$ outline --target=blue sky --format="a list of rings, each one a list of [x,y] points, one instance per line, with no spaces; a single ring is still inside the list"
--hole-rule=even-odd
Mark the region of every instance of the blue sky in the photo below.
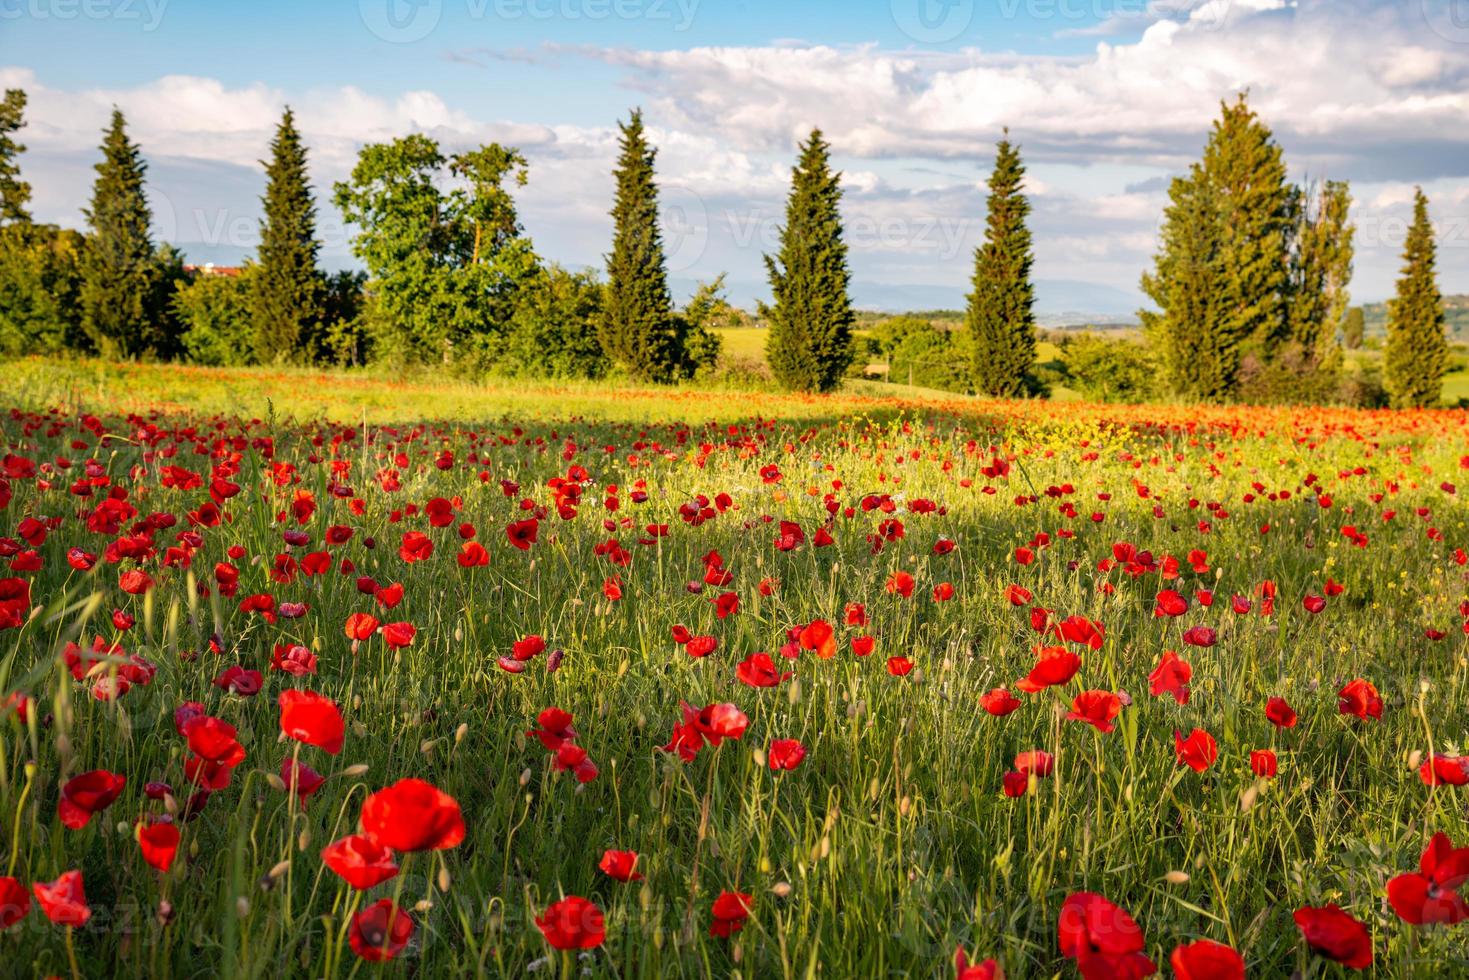
[[[423,130],[453,149],[495,140],[523,147],[531,162],[531,184],[520,196],[523,221],[544,255],[572,266],[597,265],[606,246],[616,119],[641,104],[658,144],[674,280],[681,289],[725,271],[737,300],[758,296],[796,141],[816,124],[827,132],[846,177],[846,207],[858,302],[887,307],[961,305],[972,251],[982,235],[984,180],[1002,126],[1021,144],[1029,166],[1042,309],[1121,313],[1137,306],[1137,277],[1147,266],[1168,180],[1198,154],[1220,100],[1243,88],[1276,131],[1297,179],[1351,179],[1358,227],[1357,299],[1376,300],[1390,292],[1413,183],[1425,184],[1440,231],[1443,286],[1469,292],[1469,23],[1454,0],[892,0],[840,3],[811,0],[338,0],[230,4],[185,0],[0,0],[0,84],[26,88],[32,99],[25,165],[42,218],[76,224],[88,193],[98,134],[110,104],[122,106],[147,157],[159,233],[197,258],[236,262],[253,249],[261,181],[258,163],[282,106],[295,105],[313,154],[328,264],[350,264],[350,233],[324,199],[363,143]]]

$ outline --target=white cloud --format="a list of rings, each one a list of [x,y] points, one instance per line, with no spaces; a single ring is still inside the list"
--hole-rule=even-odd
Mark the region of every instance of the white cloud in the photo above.
[[[515,54],[516,60],[592,61],[610,66],[644,106],[669,208],[700,225],[699,234],[675,236],[690,275],[762,279],[759,255],[780,217],[796,143],[819,125],[833,144],[846,182],[845,212],[864,239],[853,252],[858,278],[918,267],[933,281],[965,281],[994,143],[1006,125],[1025,153],[1041,277],[1103,280],[1130,291],[1151,252],[1167,179],[1198,154],[1221,100],[1243,89],[1280,138],[1297,172],[1354,179],[1360,223],[1397,227],[1414,181],[1431,185],[1436,208],[1465,210],[1469,195],[1451,185],[1469,174],[1469,46],[1432,30],[1416,3],[1349,0],[1155,0],[1143,13],[1105,26],[1112,34],[1083,56],[1038,56],[973,49],[945,52],[783,42],[762,46],[648,50],[551,46]],[[210,77],[166,75],[132,88],[65,90],[48,87],[44,71],[0,66],[0,83],[30,92],[27,172],[47,217],[73,220],[87,193],[94,150],[113,103],[126,111],[133,136],[154,163],[154,188],[183,213],[212,189],[234,196],[194,223],[216,225],[216,214],[254,216],[261,159],[284,104],[295,107],[319,187],[346,176],[362,144],[422,130],[454,148],[495,140],[520,146],[531,160],[531,183],[520,195],[526,226],[552,258],[595,264],[606,247],[617,129],[548,119],[532,124],[480,118],[444,92],[420,89],[385,97],[346,85],[287,90],[262,82],[232,86]],[[1359,251],[1358,278],[1378,294],[1397,264],[1386,235],[1375,232]],[[933,227],[944,242],[914,264],[911,255]],[[185,192],[167,184],[183,171],[196,185]],[[491,51],[461,56],[467,63],[505,55]],[[1445,276],[1469,276],[1447,263]],[[627,91],[611,88],[620,106]]]

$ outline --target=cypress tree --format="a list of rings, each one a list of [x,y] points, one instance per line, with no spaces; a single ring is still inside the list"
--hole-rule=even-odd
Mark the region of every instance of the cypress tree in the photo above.
[[[1140,311],[1144,331],[1161,364],[1166,385],[1175,394],[1189,400],[1221,400],[1231,393],[1239,364],[1239,348],[1232,333],[1225,328],[1218,287],[1221,276],[1219,210],[1210,184],[1196,163],[1188,176],[1172,180],[1154,272],[1143,275],[1141,287],[1162,312]]]
[[[124,115],[115,107],[102,146],[103,160],[95,166],[97,174],[90,206],[85,212],[89,229],[81,265],[82,328],[97,352],[109,357],[134,357],[166,352],[168,341],[166,312],[159,306],[163,276],[151,236],[151,211],[144,195],[145,164],[137,145],[128,140]]]
[[[599,329],[601,343],[608,357],[638,380],[664,383],[673,380],[682,361],[679,327],[673,313],[657,210],[657,189],[654,179],[655,149],[646,141],[641,112],[635,109],[627,124],[620,123],[620,157],[614,173],[616,187],[613,210],[614,234],[611,254],[607,258],[608,280]]]
[[[1383,382],[1394,407],[1405,408],[1437,405],[1441,398],[1442,378],[1446,370],[1449,350],[1445,334],[1445,315],[1441,296],[1436,282],[1434,233],[1428,217],[1427,199],[1420,189],[1415,189],[1413,217],[1405,242],[1403,271],[1397,283],[1395,297],[1389,301]]]
[[[995,164],[989,180],[988,214],[984,244],[976,250],[974,272],[966,319],[971,348],[972,376],[976,390],[995,397],[1012,397],[1022,393],[1036,354],[1036,336],[1033,310],[1034,294],[1030,276],[1033,260],[1030,233],[1025,223],[1030,207],[1022,191],[1025,170],[1017,148],[1011,144],[1007,135],[998,144]]]
[[[0,103],[0,225],[13,224],[30,224],[30,215],[27,208],[31,193],[30,185],[20,179],[19,157],[26,149],[12,137],[24,124],[24,112],[28,98],[23,90],[8,89]]]
[[[1290,335],[1291,251],[1299,218],[1300,191],[1288,184],[1281,149],[1241,94],[1234,104],[1223,103],[1221,118],[1215,122],[1202,159],[1187,176],[1173,181],[1154,270],[1142,278],[1142,289],[1160,306],[1160,312],[1142,312],[1142,320],[1158,344],[1170,388],[1183,397],[1220,401],[1238,393],[1241,365],[1248,359],[1258,368],[1268,363]]]
[[[290,109],[286,108],[271,144],[271,160],[265,165],[267,178],[257,267],[250,277],[254,356],[260,363],[311,360],[323,314],[324,279],[317,265],[319,244],[315,236],[315,206],[307,175],[307,155]]]
[[[777,381],[788,390],[829,391],[838,386],[853,356],[851,329],[854,317],[848,292],[850,277],[839,206],[841,196],[840,174],[830,170],[829,146],[817,128],[800,147],[800,158],[792,173],[792,189],[788,199],[779,254],[765,257],[774,302],[772,306],[761,305],[761,313],[770,323],[766,344],[767,361]]]
[[[1203,154],[1202,169],[1213,188],[1220,212],[1221,303],[1225,330],[1242,345],[1242,351],[1263,358],[1288,334],[1289,249],[1296,221],[1294,188],[1289,185],[1281,148],[1241,94],[1233,105],[1225,103]]]

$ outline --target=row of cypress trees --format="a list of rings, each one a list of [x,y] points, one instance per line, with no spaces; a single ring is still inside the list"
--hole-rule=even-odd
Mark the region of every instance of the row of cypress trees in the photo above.
[[[855,356],[848,253],[840,211],[841,175],[832,169],[829,144],[817,128],[799,145],[776,254],[764,257],[773,300],[759,309],[768,326],[765,358],[776,381],[789,390],[828,392],[840,384]],[[1029,205],[1023,194],[1024,166],[1007,133],[1000,143],[989,183],[988,216],[984,243],[977,251],[966,320],[969,370],[975,390],[995,397],[1026,393],[1036,352],[1031,238],[1027,225]],[[608,257],[609,299],[603,327],[603,344],[633,377],[656,381],[677,377],[682,347],[670,309],[658,223],[653,149],[647,142],[640,115],[637,111],[623,127],[613,215],[615,230],[612,254]]]
[[[1150,344],[1175,395],[1194,400],[1331,400],[1343,362],[1337,331],[1347,304],[1353,249],[1349,190],[1343,182],[1302,189],[1288,183],[1282,151],[1243,95],[1223,107],[1200,162],[1172,183],[1154,268],[1141,283],[1159,309],[1141,313]],[[75,321],[52,332],[106,356],[173,356],[179,352],[170,298],[183,274],[179,254],[154,242],[144,187],[147,165],[115,109],[103,141],[84,237],[31,223],[28,188],[17,166],[25,94],[11,89],[0,103],[0,340],[31,328],[46,300],[59,309],[66,263],[75,263]],[[767,360],[777,381],[791,390],[827,391],[839,385],[854,357],[848,259],[840,212],[842,188],[820,129],[800,143],[777,254],[765,257],[773,301],[760,309],[768,323]],[[668,382],[690,377],[708,358],[706,331],[674,311],[659,225],[655,159],[639,111],[621,129],[613,209],[614,236],[594,332],[604,354],[639,381]],[[1020,152],[1004,133],[990,177],[984,242],[977,248],[962,340],[973,390],[1002,398],[1028,393],[1036,351],[1032,245]],[[319,257],[305,146],[287,108],[271,143],[258,257],[249,280],[248,305],[254,359],[264,363],[297,360],[318,341],[330,305]],[[1436,404],[1449,354],[1436,278],[1434,233],[1420,189],[1406,243],[1403,274],[1390,308],[1383,383],[1397,406]]]

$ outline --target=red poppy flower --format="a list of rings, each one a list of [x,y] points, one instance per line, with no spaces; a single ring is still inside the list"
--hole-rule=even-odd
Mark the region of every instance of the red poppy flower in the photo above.
[[[1365,679],[1357,678],[1345,685],[1338,693],[1338,706],[1340,714],[1350,714],[1362,719],[1380,719],[1383,711],[1383,702],[1375,687]]]
[[[806,748],[796,739],[779,739],[772,741],[767,755],[768,765],[772,771],[793,771],[800,765],[806,754]]]
[[[325,783],[325,778],[308,765],[290,757],[282,759],[280,778],[286,785],[288,791],[296,793],[302,804]]]
[[[605,851],[598,868],[610,877],[617,881],[626,883],[643,879],[643,874],[637,873],[635,869],[639,856],[636,851],[609,850]]]
[[[1169,650],[1164,653],[1158,666],[1149,675],[1151,694],[1156,697],[1169,694],[1180,704],[1188,704],[1190,696],[1191,665],[1178,656],[1176,652]]]
[[[489,552],[483,545],[476,541],[471,540],[463,543],[455,560],[459,566],[465,568],[486,567],[489,563]]]
[[[1453,925],[1469,919],[1469,905],[1457,890],[1469,880],[1469,848],[1454,848],[1447,836],[1441,832],[1435,834],[1420,858],[1420,872],[1396,876],[1388,882],[1387,893],[1389,901],[1398,917],[1412,925],[1444,924]]]
[[[1215,645],[1217,638],[1216,632],[1211,628],[1203,626],[1194,626],[1185,631],[1182,635],[1183,642],[1190,645],[1207,648]]]
[[[887,665],[887,669],[890,675],[899,677],[908,675],[913,669],[915,665],[909,658],[898,656],[888,658]]]
[[[53,924],[75,927],[84,925],[91,917],[92,912],[86,902],[82,874],[79,870],[70,870],[51,883],[37,882],[33,884],[33,890],[41,910]]]
[[[211,716],[200,714],[192,714],[180,726],[188,742],[190,750],[202,760],[232,767],[243,761],[246,753],[237,739],[237,732],[234,726]]]
[[[538,635],[532,634],[523,637],[512,644],[511,654],[514,659],[522,662],[529,661],[546,649],[546,643],[544,638]]]
[[[22,884],[14,877],[0,877],[0,930],[7,930],[20,921],[30,912],[30,896]]]
[[[1064,647],[1040,647],[1036,663],[1026,677],[1016,682],[1015,688],[1027,693],[1036,693],[1048,687],[1067,684],[1080,668],[1080,657]]]
[[[981,962],[970,964],[962,947],[956,949],[955,958],[955,966],[956,980],[1003,980],[1003,972],[995,959],[987,959]]]
[[[400,908],[390,899],[383,898],[353,916],[349,934],[349,944],[354,953],[364,960],[373,961],[391,960],[405,948],[415,931],[415,923],[409,914]]]
[[[393,851],[369,837],[362,835],[350,835],[334,842],[322,850],[321,857],[326,866],[340,877],[353,889],[365,890],[392,878],[398,874],[399,869],[393,858]]]
[[[832,625],[824,620],[814,620],[805,626],[800,632],[798,639],[802,649],[813,650],[820,659],[829,659],[835,656],[836,650],[835,634]]]
[[[1163,617],[1177,617],[1186,613],[1189,607],[1188,599],[1176,591],[1169,589],[1164,589],[1157,594],[1153,614],[1154,618]]]
[[[1142,930],[1127,912],[1099,894],[1080,891],[1069,896],[1063,903],[1058,924],[1058,941],[1062,955],[1075,960],[1083,978],[1090,980],[1105,978],[1142,978],[1156,973],[1156,966],[1144,954],[1145,943]]]
[[[1013,606],[1019,607],[1027,604],[1032,601],[1033,596],[1032,592],[1018,585],[1012,584],[1007,587],[1005,594],[1008,602]]]
[[[1313,594],[1308,594],[1303,598],[1302,603],[1304,609],[1309,613],[1313,615],[1317,614],[1324,610],[1326,605],[1326,601],[1324,597]]]
[[[1250,753],[1250,764],[1253,775],[1263,778],[1275,778],[1278,771],[1278,761],[1275,753],[1269,749],[1255,750]]]
[[[1435,753],[1420,766],[1419,772],[1421,781],[1428,786],[1444,785],[1459,786],[1469,784],[1469,757],[1443,755]]]
[[[263,676],[259,671],[246,669],[238,665],[232,665],[213,680],[213,685],[241,697],[253,696],[259,692],[263,684]]]
[[[1002,778],[1002,789],[1006,797],[1017,798],[1024,796],[1028,791],[1030,783],[1030,774],[1024,771],[1007,771]]]
[[[405,778],[370,795],[364,802],[360,818],[364,832],[382,846],[403,852],[444,849],[456,846],[465,838],[465,828],[458,802],[429,782],[413,778]]]
[[[737,594],[733,592],[727,592],[720,595],[713,600],[717,619],[724,619],[738,612],[739,608],[739,600]]]
[[[1333,903],[1322,907],[1304,907],[1294,911],[1294,920],[1310,947],[1319,954],[1353,969],[1365,969],[1373,964],[1372,943],[1366,926]]]
[[[764,652],[756,652],[736,666],[736,676],[742,683],[756,688],[775,687],[781,682],[793,676],[793,672],[783,672],[779,671],[770,655]]]
[[[1217,758],[1218,752],[1217,745],[1212,735],[1203,729],[1194,728],[1186,738],[1175,730],[1175,751],[1178,764],[1187,766],[1197,772],[1202,772],[1209,768]]]
[[[571,742],[565,742],[556,750],[554,765],[555,771],[573,771],[579,783],[588,783],[596,779],[599,774],[599,770],[589,757],[586,749]]]
[[[1001,687],[993,689],[980,697],[980,705],[989,714],[996,717],[1002,717],[1018,709],[1022,702],[1005,688]]]
[[[1110,733],[1115,727],[1113,722],[1121,710],[1121,700],[1115,693],[1104,690],[1087,690],[1077,695],[1073,701],[1072,710],[1065,716],[1069,720],[1079,721],[1092,725],[1103,733]]]
[[[685,651],[689,656],[697,659],[710,655],[717,647],[717,637],[710,635],[691,636],[689,640],[685,645]]]
[[[340,711],[331,699],[312,691],[285,690],[279,697],[281,731],[288,736],[309,745],[317,746],[333,756],[342,750],[345,726]]]
[[[709,931],[710,936],[726,938],[743,929],[753,906],[752,896],[745,893],[723,891],[713,902],[711,910],[712,919]]]
[[[510,544],[519,550],[526,551],[537,541],[539,526],[539,522],[534,518],[514,522],[507,526],[506,531],[507,538]]]
[[[584,898],[572,895],[550,905],[541,916],[535,919],[535,923],[552,947],[559,950],[591,949],[601,944],[605,938],[605,926],[603,913],[596,905]]]
[[[553,706],[540,712],[537,719],[540,728],[527,731],[526,736],[538,738],[546,749],[553,752],[558,751],[564,742],[576,740],[577,732],[572,728],[573,714]]]
[[[1029,750],[1017,754],[1014,759],[1014,765],[1015,769],[1022,772],[1031,773],[1039,777],[1049,777],[1053,774],[1055,760],[1052,754],[1042,750]]]
[[[1089,620],[1081,616],[1074,615],[1068,617],[1056,626],[1056,630],[1059,636],[1067,642],[1085,646],[1093,650],[1100,650],[1104,642],[1105,630],[1100,622]]]
[[[408,622],[398,622],[385,625],[381,627],[383,637],[388,646],[395,649],[407,647],[413,642],[417,631],[415,626]]]
[[[1239,953],[1230,946],[1207,939],[1201,939],[1177,946],[1169,958],[1176,980],[1244,980],[1246,973],[1243,959]]]
[[[1279,728],[1293,728],[1297,723],[1298,715],[1284,697],[1274,696],[1268,699],[1266,707],[1266,717],[1274,725]]]
[[[685,722],[692,724],[711,746],[718,746],[724,738],[739,739],[743,734],[748,724],[748,717],[731,703],[714,703],[693,714],[689,705],[684,705]]]
[[[167,819],[155,822],[137,825],[137,836],[143,858],[151,866],[161,872],[167,872],[173,864],[180,841],[180,832],[175,824]]]
[[[92,816],[111,805],[121,793],[126,783],[126,778],[122,775],[99,769],[78,775],[63,785],[58,803],[58,815],[63,825],[70,829],[80,829],[88,824]]]
[[[905,571],[899,571],[892,574],[886,582],[885,589],[889,594],[895,594],[905,599],[910,598],[914,592],[915,584],[914,576]]]
[[[380,622],[370,614],[362,613],[353,613],[347,617],[344,629],[346,637],[354,641],[364,641],[370,638],[377,630]]]

